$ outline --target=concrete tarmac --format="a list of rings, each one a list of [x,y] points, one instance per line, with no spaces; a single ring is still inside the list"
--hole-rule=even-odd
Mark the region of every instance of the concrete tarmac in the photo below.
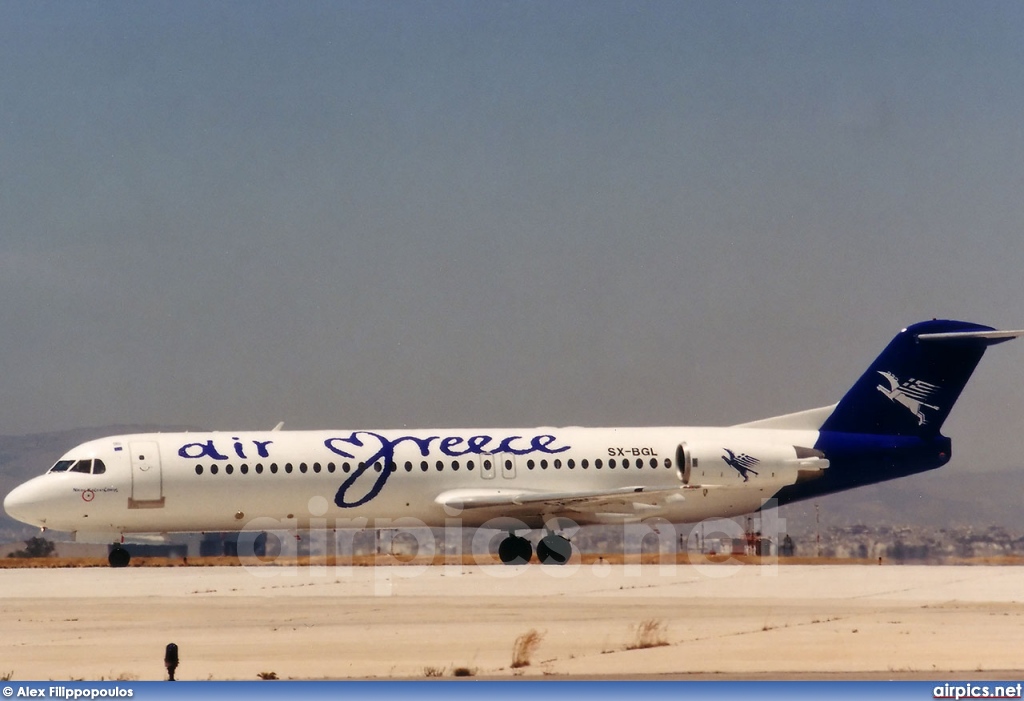
[[[253,679],[271,672],[281,679],[422,678],[462,671],[479,678],[562,676],[574,678],[965,678],[1024,679],[1024,568],[929,566],[577,565],[531,566],[232,567],[0,569],[0,675],[11,673],[14,680],[158,680],[164,678],[163,656],[166,643],[177,643],[181,659],[176,678],[183,680]],[[533,630],[540,636],[526,666],[512,667],[515,640]]]

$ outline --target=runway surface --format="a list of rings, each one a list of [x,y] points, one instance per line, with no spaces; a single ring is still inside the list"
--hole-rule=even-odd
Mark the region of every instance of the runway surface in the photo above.
[[[42,569],[0,569],[0,675],[12,672],[15,680],[163,679],[163,647],[173,641],[181,652],[177,679],[251,679],[271,671],[281,679],[422,678],[461,669],[480,678],[551,676],[643,678],[660,675],[787,678],[828,676],[865,678],[981,676],[1019,681],[1024,675],[1024,567],[637,565],[576,566],[241,567]],[[541,638],[526,667],[511,668],[515,639],[534,629]],[[653,647],[640,648],[638,626],[648,620]]]

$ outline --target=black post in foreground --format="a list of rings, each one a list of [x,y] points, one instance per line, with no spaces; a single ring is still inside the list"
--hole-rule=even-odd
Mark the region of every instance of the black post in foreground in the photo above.
[[[169,643],[166,647],[164,663],[169,676],[169,681],[175,681],[175,672],[179,662],[177,645],[173,643]]]

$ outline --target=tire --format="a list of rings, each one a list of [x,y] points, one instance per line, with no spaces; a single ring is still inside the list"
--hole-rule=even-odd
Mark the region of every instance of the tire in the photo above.
[[[108,561],[111,568],[120,568],[127,567],[130,561],[130,553],[124,547],[115,547],[109,552]]]
[[[572,554],[572,545],[568,540],[562,536],[551,534],[542,538],[537,547],[537,555],[542,564],[563,565],[567,563]]]
[[[527,564],[530,560],[532,556],[532,547],[529,541],[524,538],[518,536],[510,535],[499,544],[498,552],[499,558],[503,564],[510,565],[518,565]]]

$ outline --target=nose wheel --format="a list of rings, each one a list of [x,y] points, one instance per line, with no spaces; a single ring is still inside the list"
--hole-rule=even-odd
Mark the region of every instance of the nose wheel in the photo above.
[[[112,548],[107,559],[111,568],[120,568],[127,567],[130,561],[130,555],[129,551],[119,545]]]

